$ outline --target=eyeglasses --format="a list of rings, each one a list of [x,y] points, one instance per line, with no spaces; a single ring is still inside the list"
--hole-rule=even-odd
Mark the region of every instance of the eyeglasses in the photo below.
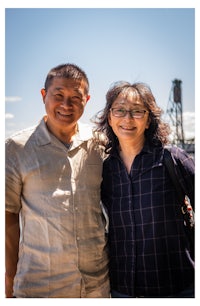
[[[131,118],[140,119],[144,118],[146,112],[147,113],[149,112],[146,110],[130,110],[114,108],[111,108],[110,110],[113,116],[118,117],[125,117],[127,114],[128,113],[130,114]]]

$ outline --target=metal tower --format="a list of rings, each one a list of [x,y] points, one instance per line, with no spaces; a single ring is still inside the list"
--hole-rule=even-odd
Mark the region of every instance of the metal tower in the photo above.
[[[184,148],[185,141],[184,137],[183,126],[182,105],[182,94],[181,85],[182,81],[177,79],[173,80],[169,98],[167,110],[167,115],[168,113],[171,123],[170,121],[170,125],[172,132],[172,143],[180,147]]]

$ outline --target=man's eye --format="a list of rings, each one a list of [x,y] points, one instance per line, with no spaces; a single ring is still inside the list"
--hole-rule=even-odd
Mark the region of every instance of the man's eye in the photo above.
[[[55,98],[58,99],[62,99],[64,97],[60,94],[55,94]]]
[[[82,100],[81,97],[77,96],[73,96],[72,99],[74,101],[81,101]]]

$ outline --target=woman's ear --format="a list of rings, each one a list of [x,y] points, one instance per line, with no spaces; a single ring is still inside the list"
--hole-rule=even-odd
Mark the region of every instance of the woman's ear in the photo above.
[[[109,110],[108,117],[108,119],[107,117],[109,125],[112,127],[111,117],[110,112]]]
[[[149,117],[148,115],[147,125],[146,123],[146,129],[148,129],[150,125],[151,121],[150,115]]]

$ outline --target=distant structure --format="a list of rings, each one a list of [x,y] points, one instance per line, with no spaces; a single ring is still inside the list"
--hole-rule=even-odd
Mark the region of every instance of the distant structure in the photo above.
[[[189,153],[194,154],[194,139],[186,140],[184,136],[183,123],[182,99],[182,90],[181,86],[182,82],[181,80],[176,79],[172,81],[172,85],[169,98],[167,110],[167,114],[169,117],[170,121],[170,125],[172,132],[172,144],[176,145],[184,149]]]

